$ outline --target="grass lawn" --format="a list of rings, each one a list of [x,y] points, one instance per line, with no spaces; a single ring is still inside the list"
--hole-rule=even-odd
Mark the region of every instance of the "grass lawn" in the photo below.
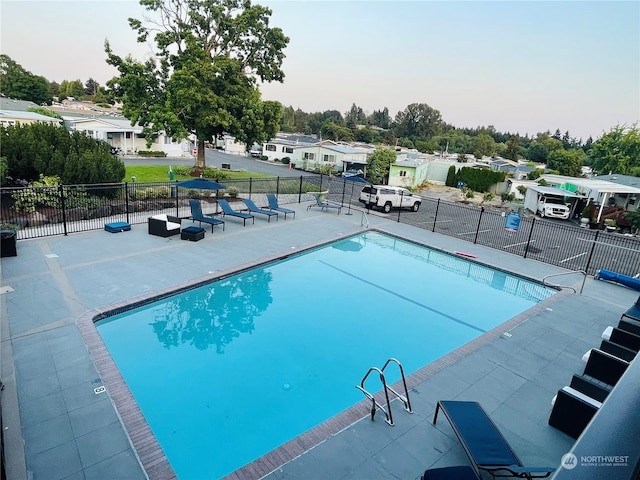
[[[168,167],[163,165],[153,165],[135,166],[127,165],[125,168],[125,176],[123,181],[131,181],[131,177],[135,176],[137,182],[160,182],[169,181]],[[230,171],[225,171],[224,176],[220,176],[219,180],[230,179],[263,178],[269,178],[274,177],[274,175],[245,171],[238,172]],[[192,179],[187,175],[175,175],[175,180],[179,181]]]

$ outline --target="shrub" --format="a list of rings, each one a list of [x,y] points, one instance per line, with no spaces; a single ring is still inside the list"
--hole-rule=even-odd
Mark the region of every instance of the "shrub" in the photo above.
[[[286,165],[288,165],[289,164],[291,160],[290,157],[286,157],[282,158],[281,162]]]
[[[202,175],[204,178],[213,179],[221,179],[228,178],[228,174],[225,172],[223,170],[211,167],[204,167],[206,168],[202,171]]]
[[[174,166],[176,167],[172,167],[172,169],[175,175],[186,176],[188,176],[190,172],[191,167],[183,166]]]
[[[454,165],[451,165],[448,170],[445,185],[451,187],[456,187],[456,169]]]
[[[463,187],[462,190],[462,191],[466,198],[473,198],[475,195],[475,193],[473,189],[467,187]]]
[[[489,170],[477,169],[470,167],[463,167],[456,173],[456,185],[460,180],[475,191],[482,192],[487,192],[492,185],[505,180],[505,172],[496,172]]]
[[[125,174],[124,162],[110,153],[110,145],[103,141],[97,141],[80,131],[68,132],[65,127],[38,123],[27,125],[0,126],[0,138],[2,138],[2,156],[7,158],[7,168],[6,175],[30,181],[37,180],[41,174],[59,177],[61,183],[68,185],[76,184],[116,183],[121,181]]]
[[[6,158],[4,157],[0,157],[0,185],[4,185],[7,183],[8,163]]]
[[[164,157],[166,157],[166,152],[162,151],[141,150],[137,152],[138,155],[143,156]]]
[[[515,198],[515,194],[506,192],[502,192],[504,193],[501,193],[501,199],[503,203],[513,201]]]
[[[491,192],[485,192],[483,196],[483,201],[489,201],[493,200],[494,197],[495,199],[495,194]]]
[[[637,233],[640,229],[640,210],[638,210],[631,212],[627,212],[624,216],[624,217],[629,223],[632,229],[632,233],[634,231]]]
[[[58,207],[61,202],[59,190],[58,191],[59,178],[55,176],[47,177],[40,173],[40,179],[31,183],[28,187],[17,191],[12,194],[14,202],[12,208],[19,212],[36,212],[36,206]]]
[[[268,156],[264,155],[262,155],[261,154],[260,159],[264,161],[268,161]]]
[[[238,196],[239,192],[239,191],[238,187],[234,186],[230,186],[226,191],[231,198],[235,198]]]
[[[135,198],[139,200],[152,199],[165,198],[169,198],[170,191],[168,187],[162,186],[157,187],[148,187],[140,189],[135,189]]]

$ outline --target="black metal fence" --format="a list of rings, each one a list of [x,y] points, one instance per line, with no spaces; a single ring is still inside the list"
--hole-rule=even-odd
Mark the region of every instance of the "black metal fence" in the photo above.
[[[266,203],[265,193],[276,193],[281,204],[289,204],[313,201],[312,192],[326,192],[329,201],[351,206],[362,206],[358,200],[362,186],[338,177],[322,175],[232,180],[224,179],[225,191],[194,191],[178,187],[172,182],[58,186],[52,187],[0,188],[0,224],[19,226],[17,239],[33,238],[102,229],[107,222],[125,221],[131,224],[146,223],[149,216],[161,213],[167,213],[184,218],[190,217],[189,198],[201,198],[204,214],[217,212],[216,198],[222,194],[237,194],[242,198],[250,198],[263,207]],[[522,216],[517,232],[505,228],[505,211],[423,197],[419,211],[395,210],[385,216],[389,219],[532,259],[574,270],[583,270],[592,275],[601,268],[630,276],[640,274],[640,238],[597,230],[584,229],[565,221],[542,220],[532,216]]]
[[[640,274],[640,238],[634,236],[582,228],[570,222],[539,219],[533,216],[522,215],[517,232],[506,228],[506,213],[500,210],[433,199],[424,198],[419,212],[400,210],[389,214],[394,220],[513,254],[576,271],[582,270],[593,276],[600,268],[631,276]]]

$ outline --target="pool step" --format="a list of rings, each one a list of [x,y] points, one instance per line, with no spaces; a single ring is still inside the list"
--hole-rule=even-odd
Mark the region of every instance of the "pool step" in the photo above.
[[[385,414],[385,420],[389,425],[394,426],[389,396],[389,391],[403,402],[404,407],[409,413],[413,413],[410,401],[403,368],[399,361],[394,358],[389,358],[381,369],[375,367],[371,367],[362,379],[360,385],[356,385],[356,388],[363,392],[366,397],[372,401],[371,414],[371,420],[373,420],[377,411],[380,410]],[[370,374],[374,371],[378,373],[381,382],[384,388],[386,403],[386,408],[375,399],[375,396],[365,389],[365,383]],[[403,395],[399,393],[387,384],[384,372],[387,367],[390,363],[395,363],[399,368],[404,388],[405,394]]]

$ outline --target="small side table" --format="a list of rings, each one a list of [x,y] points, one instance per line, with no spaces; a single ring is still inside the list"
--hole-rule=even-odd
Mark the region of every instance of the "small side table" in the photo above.
[[[204,238],[205,233],[205,229],[198,227],[193,226],[182,229],[181,234],[181,239],[184,240],[194,241],[198,241]]]

